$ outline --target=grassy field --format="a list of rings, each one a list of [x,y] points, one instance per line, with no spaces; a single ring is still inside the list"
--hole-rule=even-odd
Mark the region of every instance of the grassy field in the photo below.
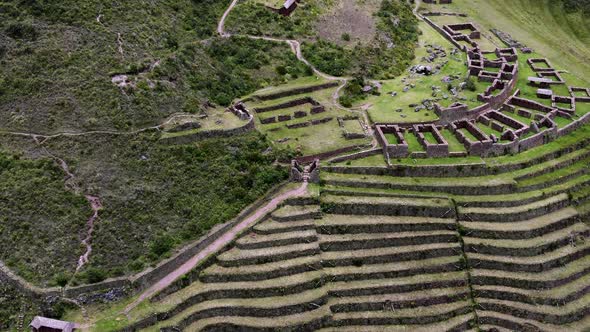
[[[363,105],[368,105],[368,113],[372,122],[377,123],[395,123],[433,121],[438,118],[433,111],[423,110],[416,112],[409,104],[420,104],[422,100],[432,99],[432,86],[437,86],[443,91],[438,94],[439,102],[443,107],[459,100],[452,97],[447,88],[447,84],[442,82],[443,76],[456,75],[464,79],[467,73],[467,68],[465,64],[466,56],[460,52],[455,60],[450,56],[450,52],[454,47],[436,31],[424,22],[420,22],[419,27],[422,32],[413,64],[427,64],[421,58],[428,55],[426,45],[440,45],[449,55],[436,61],[440,63],[445,60],[450,60],[438,74],[429,76],[413,75],[406,74],[392,80],[382,81],[381,96],[369,96],[364,100],[357,102],[354,106],[359,107]],[[476,95],[485,89],[489,84],[476,82],[477,92],[466,91],[460,92],[459,97],[465,98],[465,103],[472,107],[480,104],[476,99]],[[405,93],[403,89],[406,84],[416,86]],[[390,92],[397,92],[397,96],[393,97]],[[447,100],[442,98],[444,94],[448,96]],[[454,85],[458,85],[458,81],[454,81]],[[403,111],[397,112],[397,108]],[[406,83],[402,82],[405,77]]]

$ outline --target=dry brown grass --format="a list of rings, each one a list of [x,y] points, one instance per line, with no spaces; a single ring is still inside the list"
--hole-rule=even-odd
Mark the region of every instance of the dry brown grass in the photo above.
[[[319,36],[323,39],[331,41],[340,45],[351,45],[359,42],[363,44],[371,41],[376,33],[376,24],[374,15],[379,8],[381,1],[377,0],[342,0],[337,3],[332,10],[322,15],[318,21],[316,26]],[[351,35],[349,41],[342,38],[343,34]]]

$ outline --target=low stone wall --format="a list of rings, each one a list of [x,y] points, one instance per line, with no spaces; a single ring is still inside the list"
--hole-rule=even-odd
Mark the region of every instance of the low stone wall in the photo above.
[[[303,87],[285,91],[275,93],[266,95],[258,95],[254,97],[258,99],[264,101],[282,98],[296,95],[300,94],[309,93],[338,86],[340,84],[337,82],[329,82],[323,84]]]
[[[421,18],[428,24],[432,27],[450,42],[457,48],[461,50],[465,51],[464,47],[457,42],[448,32],[440,27],[432,21],[432,20],[425,16],[420,15]]]
[[[275,105],[265,107],[255,108],[254,109],[255,112],[260,114],[261,113],[269,112],[298,106],[302,105],[309,104],[313,106],[318,106],[321,104],[310,97],[306,97],[297,99]]]
[[[382,150],[379,148],[375,148],[377,149],[373,149],[347,155],[335,158],[331,160],[330,159],[330,163],[337,163],[352,160],[360,159],[382,153]]]
[[[455,217],[455,211],[450,204],[447,206],[413,206],[397,204],[377,203],[356,203],[329,203],[330,213],[336,214],[353,215],[385,215],[408,216],[415,216],[440,218],[441,216],[445,216],[445,218],[451,218]]]
[[[315,161],[316,159],[323,160],[342,154],[369,147],[370,146],[364,145],[354,145],[331,151],[327,152],[308,156],[302,156],[295,159],[300,163],[309,163]]]
[[[0,261],[0,281],[4,284],[8,284],[19,290],[22,294],[24,296],[31,298],[43,300],[44,298],[49,297],[61,296],[62,292],[62,288],[57,287],[49,288],[41,288],[34,285],[28,282],[10,270],[4,263]]]
[[[225,130],[223,129],[196,132],[196,133],[179,136],[161,138],[160,141],[166,144],[189,144],[199,140],[211,138],[228,137],[232,136],[246,133],[255,129],[254,117],[251,117],[249,121],[243,126]]]

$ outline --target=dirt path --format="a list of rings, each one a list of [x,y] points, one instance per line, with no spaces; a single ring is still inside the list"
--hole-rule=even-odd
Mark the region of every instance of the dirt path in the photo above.
[[[223,15],[218,24],[217,31],[220,36],[225,37],[229,37],[230,35],[225,33],[225,22],[230,13],[236,5],[239,0],[233,0],[229,7],[226,10]]]
[[[178,117],[186,116],[186,114],[174,114],[160,124],[152,126],[146,127],[131,131],[100,130],[87,131],[83,132],[60,132],[52,134],[46,134],[30,132],[24,132],[0,130],[0,134],[6,134],[33,138],[40,146],[46,141],[50,139],[62,137],[73,137],[89,135],[96,135],[100,134],[105,135],[133,135],[148,131],[157,130],[162,130],[163,127]]]
[[[85,264],[89,262],[89,257],[92,251],[92,247],[91,240],[95,222],[98,218],[98,213],[102,206],[99,198],[94,196],[89,195],[85,195],[93,211],[93,215],[88,219],[87,224],[87,230],[86,237],[82,240],[82,244],[87,248],[84,254],[80,256],[76,270],[77,273]]]
[[[86,235],[81,241],[82,245],[86,247],[86,251],[79,257],[76,269],[74,274],[78,272],[85,264],[89,262],[89,258],[92,251],[92,246],[91,241],[95,223],[98,218],[99,211],[102,207],[102,205],[99,197],[86,194],[85,197],[89,203],[93,213],[89,218],[86,223],[87,226]],[[51,153],[46,147],[42,147],[43,152],[54,160],[65,174],[64,185],[67,189],[77,194],[80,194],[81,190],[75,178],[75,176],[71,171],[66,161]],[[42,144],[35,138],[35,142],[39,145]]]
[[[245,229],[251,226],[263,216],[277,208],[279,204],[288,198],[302,196],[307,192],[307,184],[305,181],[300,187],[282,194],[274,198],[268,203],[254,212],[254,213],[228,231],[215,241],[174,271],[163,278],[139,295],[139,297],[125,308],[124,313],[127,314],[140,303],[149,298],[170,285],[176,280],[189,272],[193,269],[201,262],[210,255],[217,252],[230,242]]]

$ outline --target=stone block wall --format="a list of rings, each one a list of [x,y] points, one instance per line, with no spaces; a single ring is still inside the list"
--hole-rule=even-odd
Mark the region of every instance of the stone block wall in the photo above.
[[[226,129],[221,129],[206,131],[202,131],[187,135],[177,136],[162,138],[161,141],[167,144],[188,144],[199,140],[208,138],[227,137],[246,133],[255,129],[254,117],[251,117],[249,121],[243,126],[225,130]]]
[[[384,154],[388,155],[395,158],[406,157],[409,153],[409,148],[407,143],[403,135],[404,130],[397,125],[376,125],[376,131],[377,139],[381,145],[383,149]],[[386,139],[385,134],[391,134],[395,135],[398,143],[396,144],[392,144]]]
[[[550,72],[554,71],[553,67],[547,58],[531,58],[526,60],[528,61],[527,62],[531,68],[534,72]],[[546,67],[542,67],[535,65],[539,63],[543,63],[547,66]]]
[[[448,157],[449,153],[449,147],[448,143],[444,137],[440,133],[438,129],[433,125],[414,125],[414,131],[419,141],[425,149],[427,157]],[[432,143],[425,139],[423,132],[430,132],[434,137],[437,143]]]
[[[336,87],[340,84],[334,81],[335,82],[330,82],[323,84],[298,88],[265,95],[258,95],[253,98],[264,101],[283,98],[306,93],[309,93],[325,89]]]
[[[554,110],[554,108],[545,105],[535,101],[519,97],[516,93],[516,95],[510,98],[507,102],[507,104],[514,106],[521,107],[541,112],[546,113],[548,113]]]
[[[590,102],[590,88],[573,87],[569,86],[568,89],[572,98],[577,102]],[[584,95],[583,96],[579,96],[576,92],[582,92],[580,93]]]
[[[318,106],[321,104],[310,97],[306,97],[297,99],[275,105],[264,107],[254,108],[255,113],[261,113],[279,110],[282,109],[294,107],[307,104],[311,104],[313,108],[313,106]]]

